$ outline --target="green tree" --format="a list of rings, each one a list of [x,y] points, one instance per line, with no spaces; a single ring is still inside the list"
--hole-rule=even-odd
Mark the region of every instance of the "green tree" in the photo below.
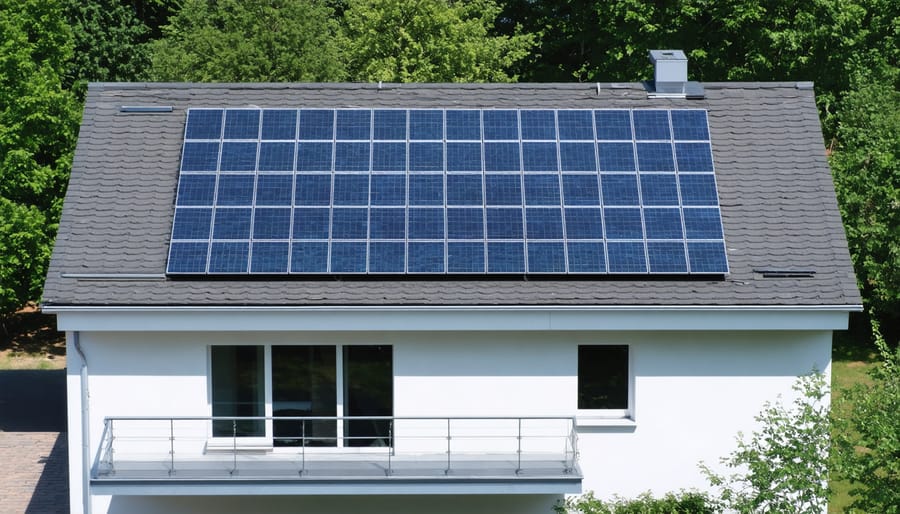
[[[838,121],[836,144],[830,160],[840,207],[858,280],[870,313],[887,325],[890,340],[897,340],[897,325],[900,320],[900,135],[900,92],[894,84],[900,74],[896,68],[890,68],[873,78],[859,78],[859,87],[846,95],[836,117]]]
[[[362,81],[423,82],[506,82],[516,80],[516,75],[509,73],[513,66],[528,55],[536,40],[534,35],[522,33],[515,28],[510,35],[493,35],[490,31],[501,8],[492,0],[472,0],[468,1],[446,0],[349,0],[344,15],[346,25],[348,66],[351,79]]]
[[[900,414],[900,345],[891,349],[881,336],[878,324],[873,322],[876,345],[882,360],[870,372],[871,384],[857,384],[851,389],[842,391],[841,399],[836,406],[834,418],[834,445],[832,454],[835,472],[840,476],[848,479],[853,483],[850,491],[854,498],[851,507],[859,509],[863,512],[877,512],[887,514],[900,514]]]
[[[341,80],[345,74],[340,53],[341,43],[340,27],[332,15],[333,11],[321,0],[219,0],[215,2],[204,0],[185,0],[177,14],[169,18],[169,24],[162,28],[163,38],[151,44],[150,79],[166,81],[231,82],[274,82],[281,81],[308,82]]]
[[[136,17],[134,7],[122,3],[118,0],[64,0],[66,18],[71,28],[74,40],[74,49],[72,57],[67,67],[67,81],[82,97],[88,81],[134,81],[144,72],[150,61],[146,44],[148,33],[147,27]]]
[[[60,2],[55,0],[0,0],[0,221],[0,311],[0,315],[14,310],[29,300],[38,300],[58,222],[63,196],[71,167],[71,158],[79,122],[79,107],[74,95],[63,87],[63,74],[72,56],[72,36]]]
[[[737,450],[720,460],[725,466],[736,471],[729,475],[721,475],[712,471],[708,466],[701,464],[701,469],[713,486],[719,488],[722,507],[742,513],[821,514],[827,506],[827,493],[829,434],[830,426],[827,383],[823,374],[813,373],[799,378],[793,388],[798,394],[791,407],[786,407],[780,400],[774,404],[766,403],[761,413],[755,418],[760,428],[745,441],[743,434],[738,435]]]

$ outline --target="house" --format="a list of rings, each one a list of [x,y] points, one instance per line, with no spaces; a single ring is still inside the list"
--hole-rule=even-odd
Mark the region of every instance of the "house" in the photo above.
[[[830,372],[832,335],[861,307],[827,162],[811,83],[691,83],[681,52],[655,52],[656,80],[631,84],[90,84],[70,183],[42,304],[67,334],[70,491],[73,513],[304,512],[549,513],[560,498],[588,490],[605,497],[708,487],[697,468],[733,451],[737,432],[752,430],[762,403],[791,395],[795,378],[814,369]]]

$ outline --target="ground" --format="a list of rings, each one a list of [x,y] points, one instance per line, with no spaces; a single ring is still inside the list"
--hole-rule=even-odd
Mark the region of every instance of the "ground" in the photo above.
[[[40,313],[35,305],[30,305],[5,318],[0,318],[0,370],[7,369],[65,369],[65,335],[57,331],[55,316]]]

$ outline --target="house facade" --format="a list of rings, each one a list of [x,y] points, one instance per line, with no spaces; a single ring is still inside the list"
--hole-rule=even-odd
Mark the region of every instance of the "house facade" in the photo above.
[[[67,333],[71,512],[548,512],[565,495],[591,491],[602,497],[707,487],[697,463],[715,464],[733,449],[737,431],[751,431],[763,402],[790,397],[796,376],[830,368],[831,336],[860,305],[824,149],[810,83],[691,84],[688,92],[637,84],[390,85],[376,84],[91,84],[43,306]],[[637,213],[638,237],[615,236],[628,213]],[[475,119],[476,135],[466,137],[454,117]],[[399,236],[383,236],[394,213],[400,215]],[[560,238],[543,216],[551,210],[559,218]],[[348,236],[361,212],[363,237]],[[627,138],[601,133],[607,126],[627,131]],[[672,204],[657,202],[673,186]],[[362,191],[362,206],[344,200]],[[665,213],[677,213],[678,224],[666,224]],[[719,232],[694,237],[713,224]],[[498,200],[518,193],[518,204]],[[489,135],[512,127],[511,136]]]

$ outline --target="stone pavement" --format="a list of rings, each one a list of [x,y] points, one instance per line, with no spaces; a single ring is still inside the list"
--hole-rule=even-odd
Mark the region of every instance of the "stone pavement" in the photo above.
[[[65,370],[0,370],[0,514],[65,514],[69,513],[68,494],[68,468],[66,432]]]
[[[0,514],[65,514],[69,512],[68,497],[67,446],[65,432],[0,432]]]

